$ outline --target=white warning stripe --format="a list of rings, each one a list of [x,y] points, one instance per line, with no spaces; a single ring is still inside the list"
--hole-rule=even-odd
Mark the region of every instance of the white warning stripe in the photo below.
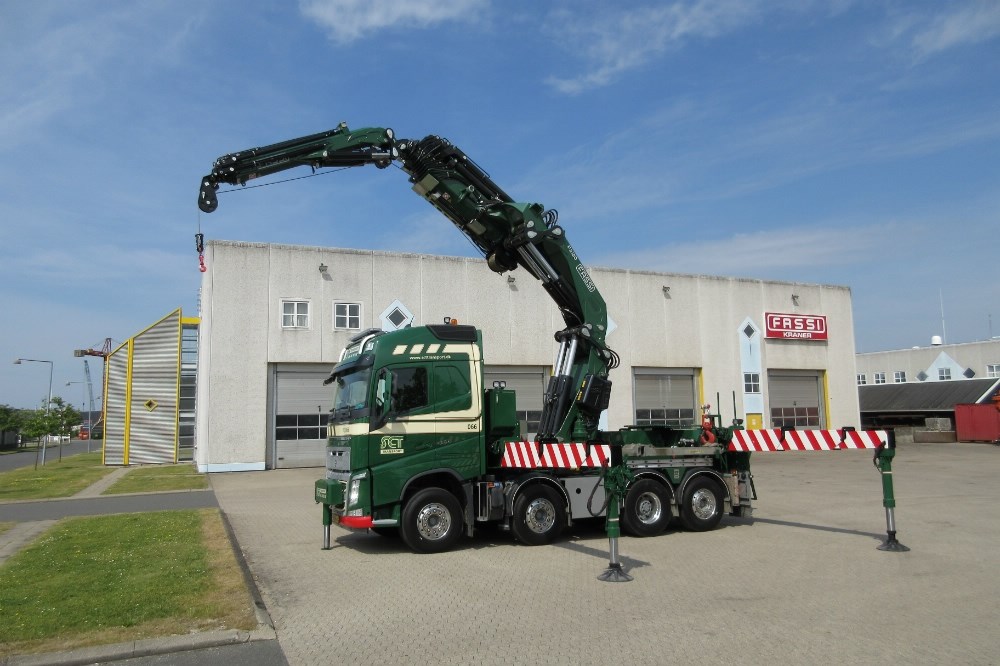
[[[729,451],[753,451],[760,452],[797,450],[802,451],[811,451],[853,449],[876,449],[887,441],[887,432],[880,430],[857,431],[831,430],[800,430],[762,429],[760,430],[742,430],[734,431],[733,438],[728,447]]]
[[[553,468],[576,469],[587,467],[602,468],[610,459],[611,453],[609,445],[590,445],[587,456],[587,445],[583,443],[560,443],[540,445],[534,442],[521,441],[517,442],[506,442],[501,467],[508,468]]]

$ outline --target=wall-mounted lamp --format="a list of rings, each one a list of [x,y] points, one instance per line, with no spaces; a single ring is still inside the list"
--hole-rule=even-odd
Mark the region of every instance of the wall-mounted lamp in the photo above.
[[[507,277],[507,283],[510,284],[514,284],[516,281],[516,277],[511,275]]]
[[[663,285],[662,289],[663,295],[669,298],[670,296],[670,290],[671,290],[670,286]]]
[[[328,267],[323,263],[321,263],[318,268],[320,273],[326,274],[328,270]]]
[[[799,304],[799,295],[793,293],[791,297],[793,305],[798,306]]]

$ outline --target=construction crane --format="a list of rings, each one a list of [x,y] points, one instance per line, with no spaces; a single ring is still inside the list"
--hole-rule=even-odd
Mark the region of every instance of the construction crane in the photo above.
[[[89,401],[86,428],[88,441],[92,436],[95,427],[102,424],[104,412],[102,408],[101,414],[96,423],[91,423],[94,402],[93,387],[87,356],[94,356],[106,359],[111,354],[112,338],[109,337],[104,340],[103,346],[99,349],[93,348],[74,350],[74,357],[83,357],[85,380],[87,388]]]

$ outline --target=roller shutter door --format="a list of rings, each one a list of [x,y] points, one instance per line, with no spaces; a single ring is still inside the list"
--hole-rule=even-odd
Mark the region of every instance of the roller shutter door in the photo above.
[[[275,372],[272,434],[273,448],[273,467],[278,468],[323,466],[326,442],[326,427],[331,404],[332,391],[329,386],[324,386],[323,382],[330,374],[333,365],[323,364],[277,365]]]
[[[506,388],[516,391],[516,408],[518,417],[521,422],[521,434],[526,439],[531,439],[537,431],[543,402],[547,373],[542,367],[528,366],[485,366],[484,371],[484,384],[486,388],[492,388],[494,381],[506,381]]]
[[[822,411],[821,384],[819,374],[814,372],[770,371],[768,375],[768,396],[772,428],[791,427],[798,429],[817,429],[822,427],[825,420]]]
[[[657,425],[675,427],[689,427],[695,424],[696,405],[694,371],[686,369],[656,370],[635,370],[633,379],[635,414],[635,425]]]

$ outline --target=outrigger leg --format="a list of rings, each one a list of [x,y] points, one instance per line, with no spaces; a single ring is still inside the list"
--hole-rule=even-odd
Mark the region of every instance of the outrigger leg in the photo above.
[[[599,580],[606,582],[628,582],[633,580],[632,576],[625,572],[619,560],[618,545],[618,539],[620,535],[620,508],[623,495],[631,474],[626,465],[605,468],[604,480],[605,490],[607,494],[606,529],[609,540],[609,547],[610,551],[608,568],[598,576]]]
[[[896,539],[896,528],[894,516],[895,501],[894,497],[891,462],[895,454],[895,432],[890,428],[887,432],[887,439],[886,444],[876,449],[874,462],[881,475],[883,490],[883,504],[886,513],[887,535],[886,540],[876,548],[881,551],[898,552],[906,552],[910,550]]]

